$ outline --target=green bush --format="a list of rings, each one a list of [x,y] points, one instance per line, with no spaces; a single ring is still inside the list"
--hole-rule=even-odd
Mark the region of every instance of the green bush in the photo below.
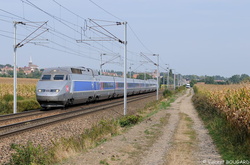
[[[8,101],[13,101],[13,95],[9,94],[7,94],[3,96],[3,101],[10,102]]]
[[[1,101],[0,101],[0,114],[4,115],[5,114],[9,114],[13,112],[13,107],[12,109],[13,105],[12,106],[9,102]]]
[[[131,116],[126,116],[120,119],[119,123],[121,127],[131,126],[136,124],[140,121],[142,117],[138,115],[134,116],[136,115],[129,115]]]
[[[171,97],[173,94],[174,93],[170,90],[167,89],[163,91],[163,94],[164,98],[169,97]]]
[[[197,86],[193,86],[194,93],[198,93],[198,90]]]
[[[30,99],[26,100],[18,100],[17,103],[17,108],[18,110],[16,111],[21,112],[29,110],[36,109],[37,109],[41,108],[39,104],[36,100]],[[9,114],[13,113],[13,100],[9,101],[0,101],[0,114]],[[8,96],[7,98],[9,98]]]
[[[51,164],[51,162],[49,162],[50,158],[51,155],[45,152],[44,148],[39,145],[38,146],[34,146],[33,143],[29,142],[28,141],[26,145],[21,145],[13,144],[11,145],[11,149],[14,149],[16,152],[12,154],[12,156],[11,160],[9,164],[12,165],[32,165],[36,164],[43,165]]]
[[[184,86],[179,86],[181,87],[176,87],[176,91],[175,92],[177,93],[182,91],[186,89],[186,87]]]
[[[5,94],[7,95],[4,95],[2,100],[8,102],[13,101],[14,100],[14,96],[10,94]],[[17,96],[17,100],[23,100],[25,99],[21,96]]]
[[[36,109],[40,108],[40,104],[35,100],[21,100],[17,102],[18,110],[20,112],[29,110]]]

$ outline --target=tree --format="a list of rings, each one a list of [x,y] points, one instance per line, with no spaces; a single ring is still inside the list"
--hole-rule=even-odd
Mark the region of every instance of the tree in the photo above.
[[[9,70],[8,72],[7,70],[7,74],[11,77],[13,77],[14,73],[14,71],[13,70]]]
[[[249,76],[246,74],[241,74],[240,81],[245,81],[249,80]]]
[[[193,78],[190,82],[190,86],[193,87],[195,83],[196,85],[197,81],[194,79]]]
[[[8,64],[4,65],[8,67],[14,67],[12,65]]]
[[[208,76],[205,78],[205,84],[215,84],[214,77]]]
[[[139,73],[139,74],[136,78],[136,79],[140,79],[144,80],[144,78],[145,74],[143,73]],[[147,74],[146,75],[145,79],[147,80],[148,79],[152,79],[153,77],[151,75]]]
[[[229,82],[232,83],[239,83],[240,81],[240,75],[233,75],[233,76],[229,78]]]

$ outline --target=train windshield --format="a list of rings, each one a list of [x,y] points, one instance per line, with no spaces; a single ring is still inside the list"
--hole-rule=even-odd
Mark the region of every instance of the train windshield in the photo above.
[[[50,80],[51,79],[51,75],[43,75],[41,79],[42,80]]]
[[[66,75],[43,75],[41,79],[41,80],[64,80],[64,76]],[[66,76],[66,80],[68,80],[68,76]],[[52,79],[51,78],[52,76]]]
[[[64,75],[55,75],[54,78],[54,80],[64,80]]]

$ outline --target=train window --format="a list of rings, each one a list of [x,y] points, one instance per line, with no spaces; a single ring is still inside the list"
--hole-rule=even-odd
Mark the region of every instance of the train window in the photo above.
[[[82,74],[82,70],[80,69],[75,68],[71,68],[72,73],[78,74]]]
[[[50,80],[51,79],[51,75],[43,75],[41,79],[42,80]]]
[[[118,83],[118,88],[123,88],[124,87],[124,83]]]
[[[64,75],[55,75],[54,78],[54,80],[63,80],[64,79]]]
[[[135,83],[128,83],[128,87],[131,88],[135,87]]]
[[[103,85],[104,89],[107,89],[114,88],[114,83],[112,82],[104,82]]]

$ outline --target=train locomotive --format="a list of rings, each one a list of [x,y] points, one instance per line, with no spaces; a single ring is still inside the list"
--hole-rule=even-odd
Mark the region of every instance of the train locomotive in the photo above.
[[[80,67],[57,67],[53,68],[48,68],[43,71],[41,78],[37,83],[36,92],[36,96],[37,100],[41,106],[46,109],[52,107],[65,107],[70,105],[84,103],[93,101],[106,99],[120,97],[124,95],[124,85],[123,78],[119,77],[107,76],[98,75],[98,73],[90,68]],[[131,79],[127,79],[127,95],[131,95],[143,93],[156,91],[157,85],[157,81],[153,79],[147,80]]]

